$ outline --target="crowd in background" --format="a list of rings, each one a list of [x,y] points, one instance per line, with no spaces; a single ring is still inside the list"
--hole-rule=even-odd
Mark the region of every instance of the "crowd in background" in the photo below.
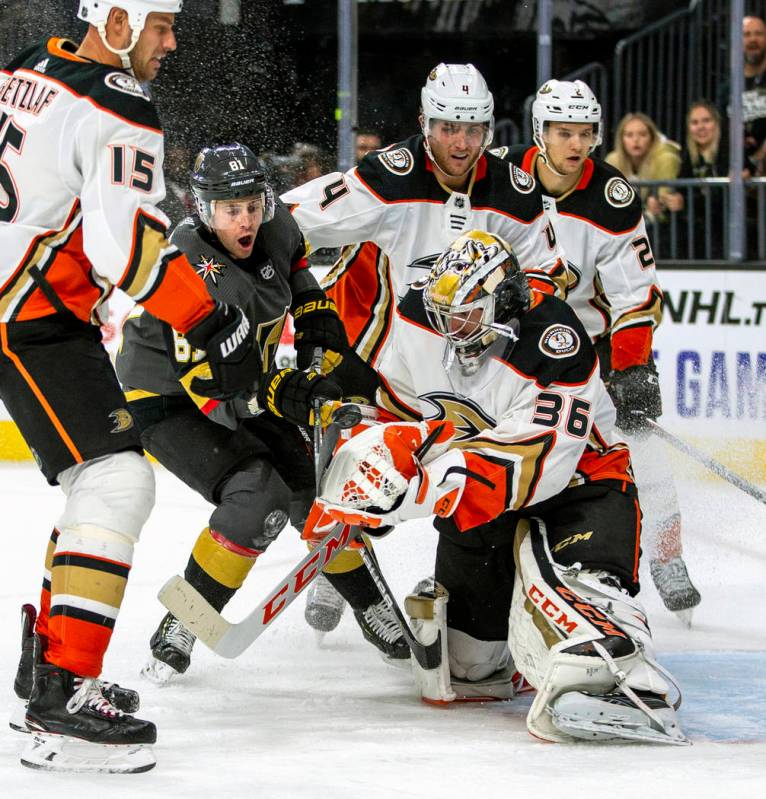
[[[687,108],[685,140],[678,142],[667,137],[650,117],[638,110],[626,114],[619,122],[606,160],[633,181],[673,181],[677,179],[724,178],[729,177],[729,154],[727,113],[729,102],[728,84],[723,83],[716,99],[700,98]],[[725,238],[722,227],[726,200],[724,186],[703,186],[643,185],[640,189],[649,230],[659,257],[719,259],[726,257]],[[743,110],[745,123],[744,178],[766,176],[766,22],[758,16],[746,16],[743,21],[744,78]],[[334,169],[334,157],[324,148],[311,142],[297,142],[285,153],[273,151],[262,152],[275,192],[281,193]],[[168,196],[164,208],[174,221],[193,211],[187,184],[193,153],[182,145],[172,145],[166,157]],[[763,209],[758,205],[755,189],[750,188],[747,195],[748,235],[748,258],[755,258],[757,216]],[[357,161],[368,152],[389,144],[378,131],[361,129],[356,133]]]

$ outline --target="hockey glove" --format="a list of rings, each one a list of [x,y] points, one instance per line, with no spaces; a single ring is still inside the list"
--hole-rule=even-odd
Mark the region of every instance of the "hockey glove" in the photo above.
[[[262,370],[261,356],[255,342],[251,324],[241,308],[218,302],[211,313],[184,335],[193,348],[206,351],[205,359],[194,368],[196,375],[190,381],[190,390],[200,396],[221,399],[231,398],[245,389],[256,381]]]
[[[258,389],[258,400],[260,407],[266,408],[275,415],[301,426],[313,426],[313,405],[315,399],[328,400],[339,400],[342,396],[341,388],[332,380],[324,377],[313,371],[305,372],[289,368],[286,368],[269,376]]]
[[[311,290],[302,293],[295,298],[292,311],[295,325],[295,346],[297,353],[297,367],[302,370],[308,368],[311,362],[314,348],[318,347],[337,353],[342,353],[348,344],[344,327],[338,315],[335,303],[320,290]]]
[[[446,517],[452,514],[461,498],[466,474],[464,455],[458,449],[446,450],[455,429],[450,423],[438,422],[394,423],[368,428],[343,445],[334,456],[322,480],[320,496],[314,503],[326,516],[337,521],[369,528],[368,532],[411,519],[427,517],[435,513]],[[431,448],[419,458],[416,454],[431,433],[435,434]]]
[[[632,366],[620,371],[612,370],[609,376],[607,386],[617,412],[616,425],[626,433],[636,433],[647,429],[646,419],[654,420],[662,414],[662,408],[660,390],[657,371],[653,364]]]

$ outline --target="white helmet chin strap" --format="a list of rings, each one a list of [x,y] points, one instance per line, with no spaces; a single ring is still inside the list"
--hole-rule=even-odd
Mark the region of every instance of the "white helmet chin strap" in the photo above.
[[[123,68],[132,73],[132,65],[130,61],[129,54],[135,46],[140,36],[141,32],[137,27],[131,27],[131,39],[129,44],[126,48],[120,49],[115,48],[107,41],[106,26],[105,22],[99,22],[96,26],[100,37],[105,47],[112,53],[120,57]]]
[[[541,147],[540,148],[538,143],[539,155],[541,159],[547,168],[557,176],[563,178],[568,177],[567,175],[563,174],[556,169],[547,153],[547,148]]]

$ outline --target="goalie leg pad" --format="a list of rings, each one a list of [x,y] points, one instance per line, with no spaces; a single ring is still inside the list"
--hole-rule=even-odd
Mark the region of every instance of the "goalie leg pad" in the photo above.
[[[565,569],[554,562],[547,544],[545,524],[537,519],[520,522],[516,535],[515,548],[517,572],[510,618],[509,646],[517,667],[538,691],[527,718],[527,727],[532,734],[545,740],[564,742],[572,740],[572,735],[556,725],[553,711],[560,696],[575,692],[597,695],[626,695],[668,739],[677,737],[673,730],[672,707],[661,721],[635,692],[643,692],[664,699],[669,687],[654,659],[651,637],[641,604],[615,585],[609,573],[580,571],[574,566]],[[612,732],[614,738],[621,737],[618,724]],[[627,732],[623,737],[630,740],[636,737]]]

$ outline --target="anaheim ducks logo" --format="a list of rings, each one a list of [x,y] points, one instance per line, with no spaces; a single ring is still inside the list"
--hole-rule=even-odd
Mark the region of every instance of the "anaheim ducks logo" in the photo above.
[[[195,265],[195,269],[200,276],[205,280],[209,279],[214,285],[218,285],[218,276],[221,275],[226,265],[216,261],[213,257],[209,258],[204,256],[200,256],[200,261]]]
[[[119,433],[124,432],[132,428],[135,423],[131,414],[127,409],[119,408],[109,414],[109,418],[113,421],[114,426],[110,431],[110,433]]]
[[[105,84],[112,89],[119,91],[123,93],[149,100],[140,83],[133,77],[122,72],[111,72],[104,77]]]
[[[437,414],[435,419],[453,422],[456,431],[454,441],[459,442],[474,438],[487,429],[495,427],[496,421],[489,416],[475,403],[466,399],[460,399],[449,393],[433,392],[421,396],[420,398],[436,408]]]
[[[614,177],[607,182],[605,188],[605,196],[608,203],[614,207],[619,208],[629,205],[633,200],[635,193],[633,188],[624,178]]]
[[[387,170],[397,175],[405,175],[411,172],[414,164],[414,160],[410,151],[404,147],[391,150],[382,151],[378,156],[379,160]]]
[[[555,324],[548,327],[543,333],[539,342],[539,349],[545,354],[554,358],[561,358],[568,357],[574,354],[579,350],[580,344],[580,340],[578,335],[573,328],[562,324]]]
[[[522,194],[527,194],[533,191],[535,187],[535,181],[533,177],[526,172],[511,164],[510,168],[511,174],[511,181],[515,188]]]

